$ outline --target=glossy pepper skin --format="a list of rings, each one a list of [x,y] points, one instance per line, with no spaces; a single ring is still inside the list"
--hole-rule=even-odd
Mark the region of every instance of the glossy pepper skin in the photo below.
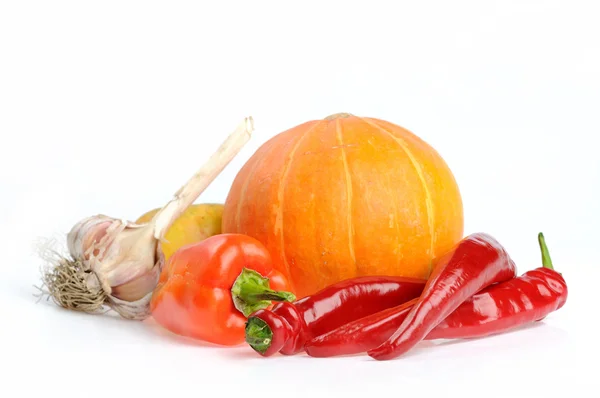
[[[427,283],[422,294],[408,313],[402,323],[387,340],[378,346],[367,351],[368,355],[377,360],[390,360],[404,354],[426,337],[434,328],[471,296],[493,284],[504,282],[516,276],[516,266],[504,248],[490,235],[483,233],[475,233],[464,238],[450,251],[435,261],[434,270]]]
[[[418,297],[396,306],[388,308],[378,312],[345,324],[337,328],[320,335],[314,337],[305,343],[304,348],[305,352],[310,356],[315,357],[329,357],[358,354],[366,352],[369,350],[377,347],[386,341],[401,325],[407,315],[418,301]]]
[[[566,302],[568,294],[568,289],[564,278],[558,273],[546,268],[540,268],[525,273],[520,277],[488,288],[467,301],[429,333],[427,340],[446,338],[473,338],[482,337],[507,331],[528,323],[542,320],[549,314],[561,308]]]
[[[348,279],[331,285],[312,295],[303,298],[295,302],[279,302],[270,310],[262,309],[249,316],[246,332],[246,341],[255,351],[264,356],[270,356],[278,352],[288,356],[303,350],[304,344],[307,340],[354,320],[399,304],[419,296],[426,284],[425,280],[401,277],[369,276]]]
[[[173,254],[163,269],[157,286],[151,300],[152,315],[157,323],[176,334],[221,345],[231,346],[243,343],[246,319],[248,314],[271,305],[271,300],[295,300],[293,294],[284,291],[290,289],[290,285],[285,277],[273,268],[271,258],[266,248],[258,241],[248,236],[239,234],[220,234],[208,238],[195,244],[184,246]]]
[[[529,323],[541,320],[551,313],[559,309],[566,303],[568,295],[567,285],[562,275],[553,269],[542,234],[538,236],[542,249],[543,266],[526,272],[521,276],[488,287],[463,302],[457,309],[444,319],[426,336],[425,340],[446,339],[459,338],[463,339],[484,337],[508,331]],[[363,353],[378,346],[387,340],[402,323],[418,299],[414,299],[406,303],[382,311],[349,323],[314,338],[305,344],[305,351],[310,357],[328,357]]]
[[[563,307],[568,297],[568,286],[562,274],[554,270],[550,256],[543,233],[537,235],[542,258],[542,266],[527,272],[519,277],[500,284],[488,287],[462,305],[431,332],[428,339],[447,338],[471,338],[482,337],[507,331],[532,322],[540,321],[553,312]]]

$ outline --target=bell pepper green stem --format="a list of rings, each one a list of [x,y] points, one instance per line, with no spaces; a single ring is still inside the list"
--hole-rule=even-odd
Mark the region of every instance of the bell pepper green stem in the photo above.
[[[540,232],[538,235],[538,240],[541,251],[542,257],[542,263],[545,268],[554,269],[548,249],[545,240],[543,233]]]
[[[295,295],[290,292],[272,290],[269,286],[269,279],[257,272],[248,268],[244,268],[234,283],[231,290],[232,297],[235,307],[246,317],[259,310],[267,308],[272,304],[272,301],[287,301],[291,302],[296,299]]]

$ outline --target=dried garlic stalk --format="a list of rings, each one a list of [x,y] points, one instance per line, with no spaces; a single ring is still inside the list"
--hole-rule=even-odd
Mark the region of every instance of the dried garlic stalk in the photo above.
[[[90,313],[95,313],[108,307],[127,319],[142,320],[150,316],[149,303],[164,263],[160,244],[170,226],[198,197],[222,171],[248,141],[254,129],[252,117],[247,117],[198,171],[147,224],[138,224],[102,215],[88,217],[75,224],[67,236],[68,256],[46,251],[43,255],[49,266],[43,271],[42,281],[46,289],[41,290],[63,308]]]

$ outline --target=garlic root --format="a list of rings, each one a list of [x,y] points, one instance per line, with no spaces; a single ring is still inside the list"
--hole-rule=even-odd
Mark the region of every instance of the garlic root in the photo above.
[[[56,304],[67,309],[91,313],[96,313],[102,309],[107,298],[106,294],[100,287],[94,288],[87,283],[87,278],[90,274],[88,270],[84,269],[83,262],[59,257],[54,260],[52,268],[43,271],[42,282],[47,288],[47,292],[40,288],[42,295],[45,293],[54,300]]]
[[[149,223],[138,224],[100,214],[80,220],[73,227],[67,236],[68,255],[47,252],[42,253],[50,266],[42,272],[42,292],[52,298],[56,304],[66,309],[90,313],[96,313],[106,307],[113,310],[125,319],[142,320],[150,315],[149,303],[164,263],[160,244],[170,226],[198,197],[223,170],[249,140],[254,129],[252,117],[246,117],[226,139],[217,150],[186,183],[177,191],[172,199],[156,213]]]

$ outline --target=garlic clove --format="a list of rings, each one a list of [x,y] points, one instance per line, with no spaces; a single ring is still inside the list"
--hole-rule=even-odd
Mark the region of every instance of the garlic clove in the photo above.
[[[97,256],[100,254],[96,248],[100,243],[106,234],[108,229],[112,226],[115,221],[114,219],[104,215],[98,215],[85,218],[75,224],[67,236],[67,247],[72,257],[78,259],[88,259],[92,256]]]
[[[147,295],[140,299],[132,302],[120,299],[113,296],[107,296],[108,305],[123,318],[133,320],[143,320],[147,318],[151,315],[150,304],[152,293],[148,293]]]
[[[156,266],[144,274],[138,275],[123,284],[111,286],[111,291],[110,296],[129,302],[133,302],[141,299],[147,295],[148,293],[153,291],[157,284],[159,279],[161,267],[160,266]]]
[[[99,248],[102,253],[101,257],[90,259],[91,269],[98,274],[101,282],[110,295],[111,286],[122,285],[138,277],[143,275],[156,266],[157,262],[157,246],[158,242],[154,239],[152,226],[148,225],[142,227],[129,223],[126,227],[117,229],[113,232],[109,231],[106,235],[106,240],[102,242],[109,247],[105,248],[101,246]]]

